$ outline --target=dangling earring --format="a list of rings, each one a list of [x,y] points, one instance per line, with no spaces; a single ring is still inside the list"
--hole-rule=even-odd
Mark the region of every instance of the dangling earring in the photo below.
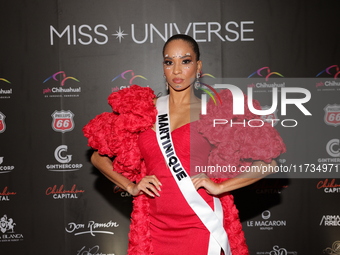
[[[168,87],[168,82],[166,81],[166,77],[164,73],[163,75],[164,80],[165,78],[165,82],[166,90],[170,89]]]
[[[194,84],[195,89],[198,90],[200,86],[201,85],[199,80],[200,76],[200,73],[197,73],[196,78],[196,80]]]

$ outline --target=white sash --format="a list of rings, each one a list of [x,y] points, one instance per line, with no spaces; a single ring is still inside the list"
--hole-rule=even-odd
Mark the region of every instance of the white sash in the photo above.
[[[223,249],[225,255],[231,255],[231,252],[227,234],[223,227],[223,210],[219,199],[214,197],[214,205],[215,211],[213,211],[203,198],[199,194],[196,190],[190,178],[187,174],[179,159],[176,154],[173,144],[170,129],[169,106],[169,96],[157,98],[157,104],[156,104],[158,112],[156,123],[156,133],[159,146],[173,176],[178,186],[189,205],[197,215],[205,226],[209,231],[210,235],[208,255],[220,255],[221,249]]]

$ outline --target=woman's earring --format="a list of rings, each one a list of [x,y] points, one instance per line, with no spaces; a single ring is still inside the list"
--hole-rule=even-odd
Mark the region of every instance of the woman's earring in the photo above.
[[[166,81],[166,77],[164,73],[163,75],[164,80],[165,78],[165,82],[166,90],[170,89],[168,87],[168,82]]]
[[[200,76],[200,73],[197,73],[196,78],[196,80],[194,84],[195,89],[199,89],[200,85],[201,85],[199,80]]]

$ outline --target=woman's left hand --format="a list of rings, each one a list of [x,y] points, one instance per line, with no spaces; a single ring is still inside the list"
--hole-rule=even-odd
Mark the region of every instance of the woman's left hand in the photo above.
[[[214,195],[218,195],[222,193],[223,193],[219,184],[212,181],[206,174],[202,173],[199,174],[191,177],[191,179],[197,191],[200,188],[204,188],[207,192],[209,194]]]

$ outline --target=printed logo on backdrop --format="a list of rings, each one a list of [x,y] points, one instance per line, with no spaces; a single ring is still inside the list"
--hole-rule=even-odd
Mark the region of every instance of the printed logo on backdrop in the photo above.
[[[79,194],[81,194],[85,192],[85,190],[79,189],[75,186],[77,185],[75,183],[70,189],[66,189],[64,185],[63,184],[59,186],[57,185],[52,186],[47,188],[45,193],[48,197],[49,196],[53,197],[53,199],[78,199]]]
[[[149,85],[147,84],[143,84],[143,80],[148,81],[146,80],[148,79],[141,75],[136,75],[134,71],[132,70],[126,70],[112,79],[111,82],[112,82],[116,83],[114,84],[121,83],[121,85],[116,85],[116,86],[112,88],[112,92],[116,92],[120,90],[131,86],[132,85],[137,84],[144,87],[149,87]],[[134,80],[137,78],[139,78],[137,82]]]
[[[323,254],[328,255],[340,255],[340,241],[335,241],[332,245],[332,247],[327,247],[325,250],[324,248]]]
[[[55,149],[54,154],[55,160],[59,162],[61,164],[52,164],[46,165],[46,169],[50,171],[61,172],[63,172],[76,171],[81,169],[83,165],[80,163],[75,163],[71,162],[72,158],[72,154],[68,154],[68,146],[66,145],[60,145]]]
[[[335,127],[340,125],[340,105],[336,104],[330,105],[329,103],[324,109],[325,113],[324,120],[327,125],[330,125]]]
[[[83,246],[79,251],[78,250],[76,255],[116,255],[113,253],[105,253],[101,252],[99,245],[96,245],[92,247]]]
[[[6,125],[5,120],[6,116],[1,112],[0,113],[0,133],[3,133],[6,129]]]
[[[96,236],[96,234],[101,234],[114,235],[113,229],[119,227],[119,224],[111,220],[108,222],[103,222],[105,223],[100,222],[90,221],[86,224],[72,222],[68,223],[66,227],[65,226],[65,231],[70,234],[77,235],[82,235],[87,234],[92,236]]]
[[[333,227],[339,227],[340,225],[340,216],[338,215],[323,215],[320,222],[320,226]]]
[[[296,251],[289,251],[285,248],[281,247],[277,245],[274,245],[271,251],[267,252],[269,251],[263,252],[256,252],[256,254],[260,255],[260,254],[277,255],[286,255],[293,254],[291,255],[296,255],[299,253]]]
[[[57,110],[52,113],[52,127],[54,131],[63,133],[68,132],[73,130],[75,125],[73,119],[74,115],[70,110],[66,111],[63,110],[59,111],[58,112]]]
[[[116,185],[114,185],[113,192],[115,194],[120,194],[121,197],[131,197],[132,195],[128,192],[124,190]]]
[[[325,180],[321,180],[317,183],[316,188],[319,190],[323,190],[325,194],[326,193],[329,194],[340,193],[340,181],[336,179],[323,179]]]
[[[0,242],[12,242],[23,241],[23,234],[17,233],[14,229],[16,226],[17,225],[12,218],[9,218],[5,213],[0,219],[0,232],[1,230],[0,237]]]
[[[14,170],[15,167],[12,165],[8,165],[4,164],[3,166],[4,158],[5,157],[0,157],[0,174],[9,173],[13,170]]]
[[[260,230],[274,230],[275,228],[282,227],[286,227],[287,223],[287,221],[286,220],[276,219],[272,219],[271,211],[267,210],[261,213],[262,220],[255,220],[247,221],[247,227],[254,227],[259,229]]]
[[[256,182],[248,187],[249,190],[254,190],[256,194],[266,194],[264,195],[271,194],[281,194],[282,190],[283,190],[288,187],[284,179],[261,179],[260,181]]]
[[[67,76],[65,72],[63,71],[59,71],[54,74],[43,81],[43,84],[49,85],[51,87],[44,88],[42,92],[45,98],[75,97],[79,97],[81,92],[81,86],[77,87],[79,82],[81,82],[76,78],[71,76]]]
[[[286,85],[284,81],[278,83],[273,81],[272,83],[269,78],[280,78],[284,77],[281,73],[274,71],[270,71],[272,70],[268,67],[262,67],[257,70],[248,76],[248,78],[255,78],[252,83],[248,84],[248,87],[251,87],[255,89],[254,92],[263,92],[264,89],[269,89],[268,92],[272,92],[272,88],[281,88],[286,86],[284,85]],[[263,78],[264,79],[259,79],[259,78]]]
[[[78,25],[70,25],[60,28],[56,28],[51,25],[49,29],[50,45],[61,43],[69,45],[106,45],[106,44],[130,42],[137,44],[153,43],[160,40],[165,42],[170,37],[175,34],[186,34],[190,35],[198,42],[210,42],[214,41],[229,42],[234,42],[238,41],[247,42],[251,42],[255,40],[254,35],[254,21],[229,21],[225,23],[211,21],[209,22],[191,22],[178,26],[177,23],[164,23],[157,26],[151,23],[139,24],[135,24],[111,27],[104,24],[99,24],[91,26],[86,24]]]
[[[331,65],[317,74],[316,77],[317,78],[315,87],[317,88],[317,91],[340,91],[340,81],[337,79],[340,75],[340,69],[338,65]]]
[[[9,87],[11,84],[11,82],[6,79],[2,78],[0,78],[0,99],[10,99],[10,98],[13,92],[11,87],[10,89]]]
[[[330,158],[318,158],[318,162],[321,163],[334,163],[332,166],[332,172],[337,173],[339,173],[340,171],[340,141],[338,138],[334,138],[327,142],[326,147],[327,148],[325,148],[328,155],[332,157]]]
[[[6,186],[2,191],[1,193],[0,191],[0,202],[5,201],[10,201],[10,197],[13,196],[14,196],[18,193],[11,191],[10,192],[8,186]]]

